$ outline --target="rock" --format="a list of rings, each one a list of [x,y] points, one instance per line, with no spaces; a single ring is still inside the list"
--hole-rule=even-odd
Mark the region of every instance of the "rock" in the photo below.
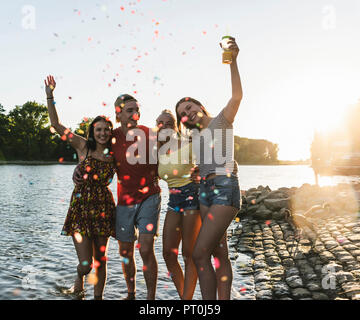
[[[321,292],[312,292],[312,298],[315,300],[329,300],[329,297],[325,294]]]
[[[271,266],[276,265],[281,263],[281,259],[277,256],[273,255],[274,256],[270,256],[266,258],[266,262]]]
[[[296,276],[287,277],[286,280],[287,284],[292,288],[296,288],[301,287],[303,286],[303,282],[301,278],[299,276],[295,275]]]
[[[333,254],[332,254],[328,251],[324,251],[319,254],[321,260],[325,262],[332,261],[330,260],[335,260],[335,258]]]
[[[269,199],[269,197],[263,201],[264,204],[266,208],[272,211],[277,211],[283,208],[289,209],[290,207],[290,198]]]
[[[271,280],[271,276],[270,275],[267,271],[261,270],[259,271],[261,272],[256,272],[254,276],[255,282],[269,281]]]
[[[252,215],[253,214],[257,211],[260,206],[261,205],[256,204],[254,205],[250,205],[247,207],[246,214]]]
[[[279,251],[278,253],[281,259],[290,258],[290,255],[288,251],[286,250],[279,250]]]
[[[271,300],[272,298],[272,290],[261,290],[256,293],[256,299],[263,300]]]
[[[263,282],[259,282],[255,283],[256,291],[271,290],[272,288],[272,286],[270,282],[265,281]]]
[[[237,258],[235,262],[235,265],[240,268],[247,267],[251,267],[253,263],[252,258],[247,255],[240,253],[239,253]]]
[[[291,267],[290,269],[286,270],[286,277],[288,277],[299,276],[300,272],[299,271],[296,267]]]
[[[348,236],[348,239],[352,242],[357,243],[355,242],[360,242],[360,234],[356,234]]]
[[[311,291],[318,291],[322,289],[320,285],[316,282],[309,282],[306,284],[306,288]]]
[[[348,298],[352,298],[355,295],[360,294],[360,285],[356,283],[344,283],[343,285],[342,283],[342,288],[345,294]]]
[[[270,219],[272,215],[272,211],[267,209],[262,203],[258,209],[257,209],[255,213],[253,213],[253,217],[256,219],[262,220],[266,220]]]
[[[325,248],[328,250],[332,249],[338,246],[338,243],[335,241],[326,241],[325,244]]]
[[[340,271],[335,274],[336,280],[340,283],[338,284],[343,284],[345,282],[350,282],[354,281],[354,277],[352,273],[343,271]]]
[[[283,266],[289,268],[289,267],[293,267],[295,264],[292,258],[285,258],[284,260],[283,258],[282,264],[283,262]]]
[[[296,288],[291,290],[292,294],[295,297],[293,298],[299,299],[311,297],[311,295],[310,291],[304,288]]]
[[[286,296],[290,294],[290,289],[288,285],[284,282],[277,282],[273,285],[273,289],[274,295],[275,295],[279,297]]]

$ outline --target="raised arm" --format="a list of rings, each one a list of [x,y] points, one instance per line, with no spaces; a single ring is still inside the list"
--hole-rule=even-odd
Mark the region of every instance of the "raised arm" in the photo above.
[[[47,97],[47,104],[50,121],[52,126],[61,137],[65,136],[67,140],[70,144],[79,154],[85,149],[86,145],[86,140],[82,137],[73,133],[59,122],[58,115],[55,106],[53,93],[56,86],[56,83],[53,76],[49,75],[45,81],[44,79],[45,85],[45,89]]]
[[[232,62],[230,65],[231,78],[232,90],[232,96],[228,103],[224,109],[224,117],[231,123],[233,122],[236,115],[242,99],[243,95],[241,81],[237,63],[237,58],[239,50],[234,38],[230,38],[229,43],[229,48],[232,52]]]

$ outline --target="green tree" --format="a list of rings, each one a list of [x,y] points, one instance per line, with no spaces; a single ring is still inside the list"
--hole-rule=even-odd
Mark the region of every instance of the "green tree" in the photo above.
[[[278,159],[278,145],[266,140],[251,139],[245,138],[241,138],[237,136],[234,136],[234,156],[236,161],[240,164],[272,164],[277,163]]]
[[[8,117],[5,113],[5,111],[4,107],[0,104],[0,160],[5,160],[8,156],[7,152],[10,135],[9,128],[9,121]]]

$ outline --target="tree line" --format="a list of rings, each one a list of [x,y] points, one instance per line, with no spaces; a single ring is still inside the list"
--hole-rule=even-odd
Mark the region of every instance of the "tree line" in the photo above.
[[[34,101],[30,101],[21,106],[17,106],[6,114],[4,108],[0,103],[0,160],[5,161],[13,161],[17,160],[30,161],[56,161],[77,162],[77,156],[75,150],[69,145],[67,141],[51,130],[48,115],[47,107]],[[240,164],[276,164],[278,161],[278,145],[266,140],[251,139],[234,136],[234,156],[236,161]],[[80,135],[85,136],[87,128],[92,119],[90,118],[84,118],[77,126],[74,131]]]

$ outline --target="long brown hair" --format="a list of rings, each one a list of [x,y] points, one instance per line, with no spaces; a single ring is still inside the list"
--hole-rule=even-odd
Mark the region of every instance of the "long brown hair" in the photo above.
[[[112,134],[113,125],[112,123],[107,117],[103,116],[97,116],[91,123],[88,128],[86,146],[87,144],[87,148],[93,151],[96,150],[96,142],[94,136],[94,128],[97,122],[102,121],[108,123],[111,131],[111,136]],[[107,144],[109,151],[111,150],[111,138],[110,138]]]

